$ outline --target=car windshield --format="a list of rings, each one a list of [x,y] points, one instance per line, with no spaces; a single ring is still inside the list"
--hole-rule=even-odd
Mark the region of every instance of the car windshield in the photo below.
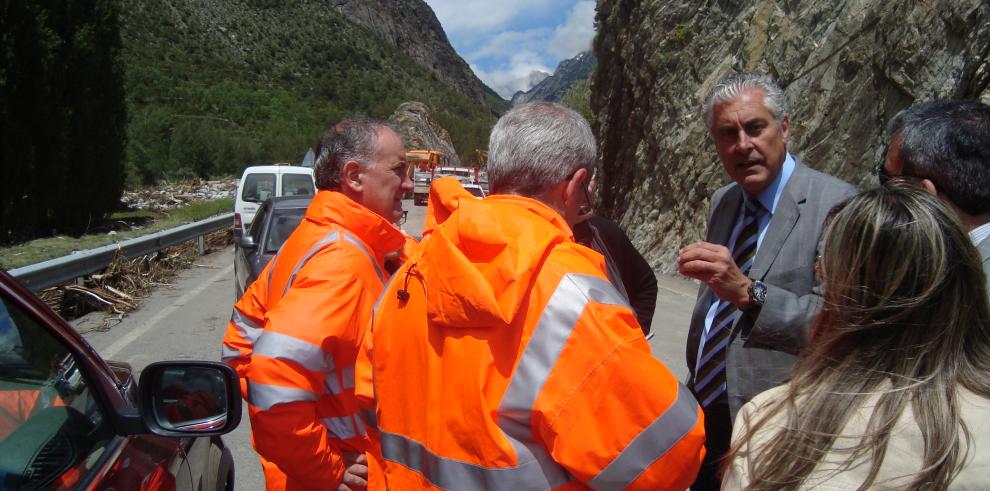
[[[315,191],[312,177],[307,174],[290,174],[282,174],[282,196],[308,196],[313,195]]]
[[[300,223],[305,214],[306,208],[289,208],[287,209],[276,209],[270,223],[270,228],[264,250],[265,253],[275,253]]]
[[[35,318],[16,303],[4,297],[0,303],[0,454],[3,465],[0,474],[3,478],[0,489],[71,489],[84,477],[113,434],[108,422],[93,397],[72,353]]]
[[[241,198],[242,200],[250,202],[259,203],[264,201],[270,197],[274,196],[276,175],[273,173],[252,173],[245,176]]]

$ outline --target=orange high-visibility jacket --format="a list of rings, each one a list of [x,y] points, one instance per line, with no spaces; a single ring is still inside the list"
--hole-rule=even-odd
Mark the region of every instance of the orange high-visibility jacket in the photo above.
[[[387,278],[383,266],[384,256],[404,246],[404,235],[388,221],[338,192],[320,191],[314,198],[303,221],[236,305],[224,342],[224,359],[236,367],[244,378],[255,448],[264,460],[274,464],[287,476],[286,489],[332,489],[344,477],[343,451],[364,452],[368,444],[354,398],[354,365],[357,351],[369,322],[372,308]],[[269,489],[276,480],[269,475],[270,465],[265,467]]]
[[[422,237],[427,237],[437,225],[444,222],[457,208],[460,199],[479,199],[463,188],[458,178],[447,176],[432,181],[429,191],[429,197],[424,222]]]
[[[369,489],[535,490],[550,489],[685,489],[694,480],[704,454],[703,416],[697,402],[658,359],[654,358],[631,309],[605,277],[603,256],[574,242],[572,233],[560,215],[542,203],[524,197],[497,195],[481,200],[457,199],[456,210],[437,226],[392,279],[380,298],[358,362],[358,394],[373,445],[369,457]]]

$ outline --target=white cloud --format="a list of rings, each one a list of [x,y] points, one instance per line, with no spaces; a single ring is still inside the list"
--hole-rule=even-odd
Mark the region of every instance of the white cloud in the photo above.
[[[538,84],[547,78],[552,74],[544,71],[533,71],[528,75],[527,82],[531,88],[532,87]]]
[[[544,27],[521,32],[509,31],[496,34],[486,38],[484,44],[467,54],[466,58],[475,62],[488,59],[495,60],[510,58],[532,57],[541,60],[543,59],[542,53],[545,48],[548,37],[552,32]]]
[[[426,0],[440,21],[448,35],[455,37],[461,34],[475,34],[493,32],[506,28],[514,19],[537,11],[541,11],[560,3],[560,0],[501,0],[497,1],[485,0]]]
[[[594,35],[595,1],[579,1],[568,14],[564,24],[556,27],[546,50],[560,60],[572,58],[579,53],[590,49]]]
[[[533,72],[552,72],[558,63],[590,48],[594,32],[595,0],[502,0],[495,2],[488,0],[425,0],[436,14],[451,42],[483,82],[507,99],[520,90],[529,90],[533,85]]]
[[[508,63],[500,65],[494,69],[489,71],[484,70],[476,65],[471,65],[471,67],[482,81],[505,99],[511,99],[512,95],[521,90],[525,91],[531,88],[542,79],[538,73],[548,74],[553,70],[527,54],[523,53],[509,59]]]

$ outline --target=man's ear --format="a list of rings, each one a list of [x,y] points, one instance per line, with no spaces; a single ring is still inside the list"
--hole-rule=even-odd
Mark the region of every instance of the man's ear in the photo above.
[[[784,143],[786,144],[788,142],[789,122],[789,116],[784,116],[781,122],[781,129]]]
[[[340,178],[342,190],[345,190],[355,192],[360,192],[364,189],[362,184],[364,167],[356,161],[351,160],[344,163],[341,169],[341,174]]]
[[[921,188],[933,196],[939,197],[938,191],[936,187],[932,181],[928,179],[921,179],[920,182]]]
[[[586,180],[588,177],[588,173],[587,169],[581,168],[575,172],[571,178],[567,181],[563,187],[563,200],[564,208],[574,215],[565,217],[569,221],[577,220],[580,208],[585,205],[590,205],[587,201]]]

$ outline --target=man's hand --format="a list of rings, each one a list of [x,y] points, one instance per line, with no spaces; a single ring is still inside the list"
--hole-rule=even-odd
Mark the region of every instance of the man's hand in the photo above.
[[[344,459],[346,467],[344,476],[341,484],[337,487],[336,491],[351,491],[354,489],[362,489],[367,487],[367,478],[368,474],[367,459],[364,453],[359,454],[348,452],[344,452]]]
[[[728,301],[736,305],[741,311],[745,311],[749,305],[749,298],[748,289],[752,281],[739,270],[729,250],[724,246],[701,241],[683,247],[679,252],[678,258],[679,270],[681,274],[704,282],[719,299]]]

